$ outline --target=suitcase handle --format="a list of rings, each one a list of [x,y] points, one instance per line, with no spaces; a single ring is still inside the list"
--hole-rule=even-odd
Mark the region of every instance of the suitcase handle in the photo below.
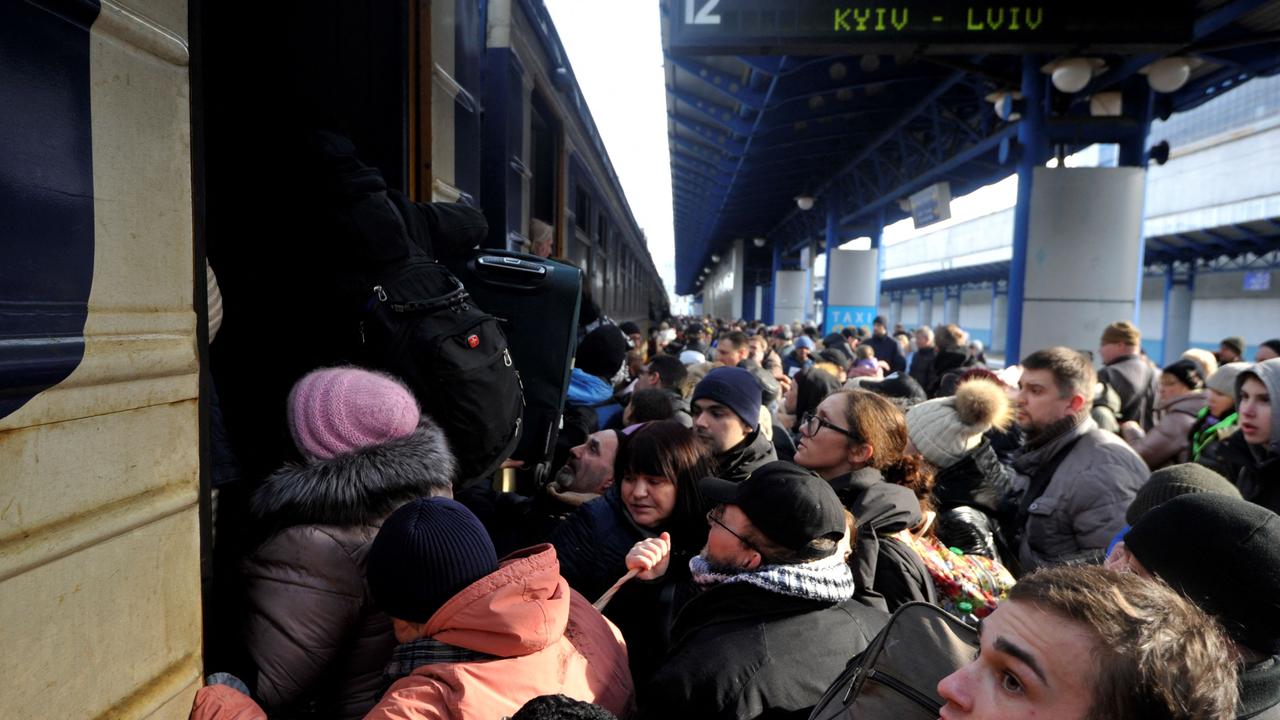
[[[541,285],[546,279],[549,273],[547,266],[518,258],[493,255],[481,255],[474,260],[476,274],[488,283],[518,288],[532,288]]]

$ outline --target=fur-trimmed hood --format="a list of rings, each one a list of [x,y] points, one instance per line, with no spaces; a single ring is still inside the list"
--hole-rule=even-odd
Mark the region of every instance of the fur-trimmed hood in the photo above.
[[[305,524],[359,525],[379,522],[405,502],[424,495],[437,494],[442,487],[451,488],[457,472],[456,461],[440,428],[423,424],[409,436],[329,459],[303,464],[289,464],[279,470],[254,492],[250,500],[250,511],[255,520],[276,529]]]

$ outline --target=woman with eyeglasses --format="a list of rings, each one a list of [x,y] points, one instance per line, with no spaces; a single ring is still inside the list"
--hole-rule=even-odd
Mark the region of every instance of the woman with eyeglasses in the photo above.
[[[864,390],[842,390],[828,396],[798,422],[799,438],[795,462],[819,474],[833,486],[845,507],[855,516],[858,529],[851,563],[858,586],[858,597],[869,605],[892,611],[905,602],[916,600],[936,602],[936,593],[921,557],[895,534],[920,528],[924,519],[920,499],[929,497],[933,479],[918,456],[906,454],[908,435],[903,413],[887,399]]]
[[[633,432],[619,449],[616,477],[621,479],[605,491],[603,496],[582,506],[553,532],[551,540],[559,556],[562,574],[571,587],[593,601],[627,572],[625,557],[635,543],[667,533],[672,541],[673,571],[652,587],[630,582],[609,604],[604,613],[619,627],[627,641],[632,670],[637,682],[656,668],[666,650],[665,637],[670,623],[660,605],[679,607],[670,603],[672,588],[689,579],[688,560],[702,549],[708,534],[706,515],[710,505],[705,504],[697,487],[698,480],[714,473],[715,465],[706,447],[690,429],[673,420],[648,423]]]
[[[785,397],[783,408],[786,415],[791,419],[786,425],[796,442],[800,441],[799,427],[800,419],[805,415],[814,411],[824,398],[840,389],[840,384],[837,378],[825,370],[814,366],[797,373]]]

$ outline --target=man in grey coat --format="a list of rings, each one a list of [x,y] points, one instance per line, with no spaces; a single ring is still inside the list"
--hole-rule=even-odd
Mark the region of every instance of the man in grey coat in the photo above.
[[[1035,352],[1023,360],[1017,405],[1017,422],[1026,434],[1026,444],[1014,455],[1014,488],[1020,499],[1013,527],[1021,572],[1026,573],[1042,566],[1076,561],[1101,562],[1110,539],[1125,526],[1125,510],[1150,474],[1143,459],[1116,435],[1100,430],[1089,415],[1097,375],[1088,358],[1066,347],[1055,347]]]

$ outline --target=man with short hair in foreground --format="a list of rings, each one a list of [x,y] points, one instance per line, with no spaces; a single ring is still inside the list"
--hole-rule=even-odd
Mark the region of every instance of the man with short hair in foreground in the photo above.
[[[1036,717],[1048,720],[1229,720],[1236,716],[1236,672],[1228,643],[1216,622],[1166,586],[1092,565],[1044,569],[1021,580],[993,613],[981,622],[979,657],[939,682],[937,692],[946,702],[940,713],[941,720],[987,720]]]

